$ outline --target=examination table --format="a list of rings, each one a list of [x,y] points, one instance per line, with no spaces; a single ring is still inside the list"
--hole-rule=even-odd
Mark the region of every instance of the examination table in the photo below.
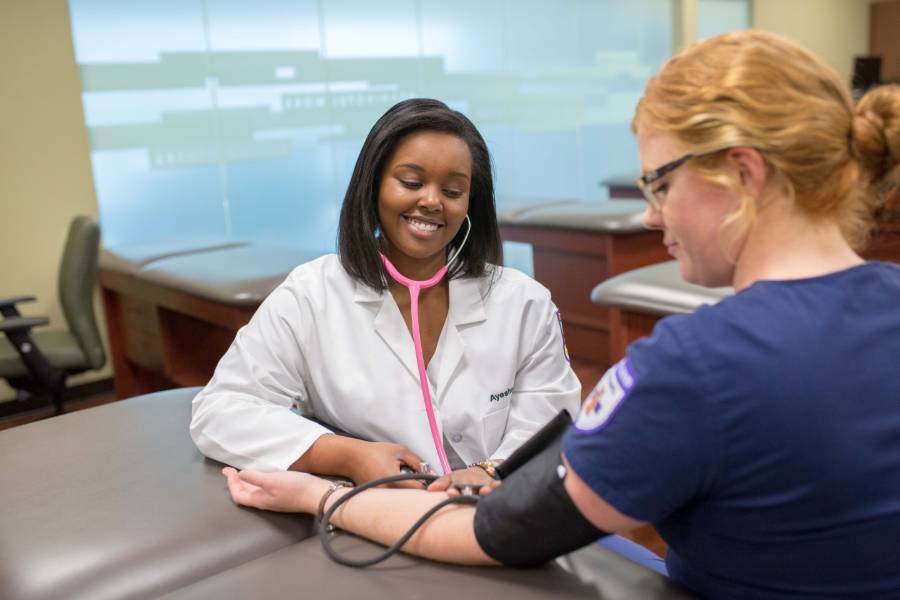
[[[681,276],[678,261],[672,260],[629,271],[603,281],[594,287],[590,295],[591,301],[595,304],[609,308],[610,356],[614,362],[624,357],[628,346],[638,339],[651,335],[654,327],[661,318],[671,315],[692,313],[704,304],[714,304],[735,293],[732,287],[709,288],[685,282]]]
[[[217,462],[202,457],[189,438],[190,402],[199,388],[188,388],[150,394],[2,431],[0,435],[0,597],[5,600],[139,598],[330,598],[530,598],[687,598],[692,597],[655,573],[598,547],[589,547],[539,569],[469,568],[451,566],[400,555],[374,568],[359,571],[332,563],[321,550],[310,516],[264,512],[232,504]],[[336,546],[342,550],[375,552],[373,544],[344,534]]]

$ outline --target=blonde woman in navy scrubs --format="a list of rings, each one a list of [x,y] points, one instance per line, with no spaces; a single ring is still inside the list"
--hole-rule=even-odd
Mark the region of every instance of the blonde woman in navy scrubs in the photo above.
[[[650,337],[634,343],[589,396],[542,481],[560,493],[551,498],[536,485],[509,503],[510,490],[522,492],[514,474],[477,505],[445,510],[404,547],[407,551],[442,560],[474,564],[533,561],[561,531],[571,545],[554,547],[560,554],[605,533],[622,533],[651,522],[669,544],[668,576],[707,598],[900,598],[900,264],[864,261],[854,249],[863,242],[871,210],[900,189],[900,85],[873,89],[855,107],[843,82],[830,68],[794,43],[771,34],[749,31],[713,37],[672,58],[649,82],[634,119],[643,173],[640,183],[649,204],[644,224],[660,230],[686,281],[712,286],[734,285],[735,295],[691,315],[663,318]],[[376,489],[359,494],[337,512],[336,525],[389,544],[446,494]],[[329,482],[296,473],[283,477],[227,470],[230,490],[236,502],[269,509],[314,512],[323,497],[327,508],[347,490],[330,493]],[[518,528],[504,526],[527,512],[549,515]]]

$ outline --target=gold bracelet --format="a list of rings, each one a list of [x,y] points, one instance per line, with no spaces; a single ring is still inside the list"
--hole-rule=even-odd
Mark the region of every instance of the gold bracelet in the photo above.
[[[316,520],[321,520],[324,515],[325,506],[328,499],[332,494],[340,488],[350,488],[354,486],[346,481],[335,481],[330,484],[328,489],[321,498],[319,503],[316,515]]]
[[[478,467],[485,471],[492,479],[497,479],[496,467],[499,463],[487,458],[482,461],[474,463],[468,466],[471,468],[474,467]]]

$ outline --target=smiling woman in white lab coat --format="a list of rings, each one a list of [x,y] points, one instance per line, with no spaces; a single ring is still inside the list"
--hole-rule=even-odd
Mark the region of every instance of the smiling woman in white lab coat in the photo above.
[[[559,315],[546,288],[517,271],[499,267],[500,249],[489,154],[483,139],[468,118],[437,101],[416,99],[399,103],[378,120],[364,143],[345,197],[340,220],[339,255],[328,255],[296,268],[262,305],[248,325],[241,329],[206,387],[194,400],[190,435],[205,455],[242,469],[281,470],[290,469],[349,477],[358,483],[398,473],[404,464],[417,470],[423,461],[438,470],[441,462],[426,412],[413,342],[410,292],[386,273],[382,255],[406,278],[428,280],[456,254],[446,276],[436,285],[422,290],[418,300],[422,350],[439,441],[453,470],[488,460],[502,460],[563,407],[576,415],[581,387],[567,360]],[[332,435],[328,425],[370,441]],[[469,467],[486,477],[481,467]]]

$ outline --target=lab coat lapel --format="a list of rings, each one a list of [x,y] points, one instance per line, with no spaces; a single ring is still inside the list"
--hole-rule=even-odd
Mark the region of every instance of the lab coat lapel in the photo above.
[[[466,345],[461,332],[467,328],[478,324],[486,320],[486,316],[480,283],[482,279],[468,278],[451,279],[449,292],[450,302],[447,320],[444,333],[444,344],[438,377],[438,381],[434,382],[441,404],[451,381],[457,375],[465,357]]]
[[[388,291],[380,292],[371,288],[360,282],[356,282],[356,288],[354,300],[359,303],[371,305],[376,311],[373,324],[376,332],[411,376],[418,382],[418,370],[416,362],[413,338],[407,328],[396,302]]]

